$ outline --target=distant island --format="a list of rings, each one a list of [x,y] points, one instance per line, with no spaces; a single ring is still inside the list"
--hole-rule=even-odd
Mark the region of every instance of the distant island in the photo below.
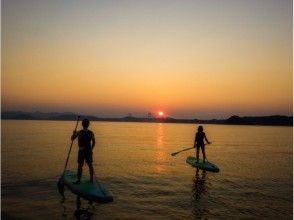
[[[141,117],[137,117],[129,116],[118,118],[102,118],[94,116],[88,115],[81,115],[82,118],[87,118],[92,121],[98,121],[121,122],[149,122],[172,123],[180,123],[203,124],[215,124],[238,125],[263,125],[286,126],[293,126],[293,116],[286,116],[276,115],[270,116],[244,117],[240,117],[236,115],[232,116],[227,119],[213,119],[209,120],[193,119],[177,119],[169,117],[165,118]],[[1,112],[1,119],[12,120],[65,120],[69,121],[76,120],[78,115],[74,113],[70,112],[57,113],[57,112],[52,113],[34,112],[10,111]]]

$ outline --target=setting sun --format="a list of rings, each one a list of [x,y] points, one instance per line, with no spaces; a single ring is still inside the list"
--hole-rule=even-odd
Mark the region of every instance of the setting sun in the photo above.
[[[159,111],[158,114],[161,118],[164,114],[162,111]]]

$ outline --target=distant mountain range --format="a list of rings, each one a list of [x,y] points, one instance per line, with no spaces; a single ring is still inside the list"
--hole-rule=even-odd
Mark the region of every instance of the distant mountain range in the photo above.
[[[171,123],[175,123],[214,124],[219,124],[242,125],[270,125],[289,126],[293,126],[293,116],[285,116],[277,115],[269,116],[247,117],[240,117],[235,115],[223,120],[215,119],[208,120],[194,119],[186,119],[164,118],[150,118],[136,117],[130,116],[119,118],[100,118],[95,116],[87,115],[81,115],[82,118],[87,118],[92,121],[102,121],[125,122],[154,122]],[[50,113],[36,112],[30,113],[32,112],[12,111],[6,111],[1,113],[1,119],[22,120],[76,120],[78,116],[77,114],[70,112],[57,113],[57,112]]]

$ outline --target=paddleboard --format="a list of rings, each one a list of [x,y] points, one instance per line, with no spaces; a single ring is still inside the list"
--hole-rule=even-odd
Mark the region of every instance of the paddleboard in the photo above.
[[[204,164],[203,161],[203,160],[199,158],[198,164],[197,161],[196,157],[189,156],[188,158],[187,156],[186,162],[192,166],[200,169],[214,172],[219,172],[219,168],[215,165],[207,161],[206,160]]]
[[[108,202],[113,201],[113,197],[111,193],[100,183],[94,178],[94,179],[93,183],[89,182],[89,176],[85,176],[85,175],[82,176],[80,184],[73,183],[77,181],[77,172],[75,171],[66,170],[64,174],[64,182],[67,187],[74,193],[86,199],[91,201],[102,202]]]

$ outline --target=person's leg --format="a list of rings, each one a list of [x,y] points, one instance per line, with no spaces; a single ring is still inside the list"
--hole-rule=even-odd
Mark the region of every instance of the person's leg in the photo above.
[[[94,171],[92,163],[91,163],[87,165],[89,166],[90,179],[90,182],[93,182],[93,179]]]
[[[86,161],[89,168],[90,178],[90,182],[93,182],[93,178],[94,172],[92,161],[92,151],[89,151],[87,152]]]
[[[206,155],[205,151],[205,147],[204,144],[201,148],[203,156],[203,164],[206,160]]]
[[[84,152],[83,150],[79,150],[78,155],[78,167],[77,178],[77,182],[75,182],[79,184],[81,179],[82,173],[82,169],[84,161]]]
[[[199,147],[197,145],[196,150],[196,160],[198,164],[199,161]]]
[[[82,174],[82,170],[83,164],[78,164],[77,179],[77,181],[73,183],[77,184],[80,184]]]

